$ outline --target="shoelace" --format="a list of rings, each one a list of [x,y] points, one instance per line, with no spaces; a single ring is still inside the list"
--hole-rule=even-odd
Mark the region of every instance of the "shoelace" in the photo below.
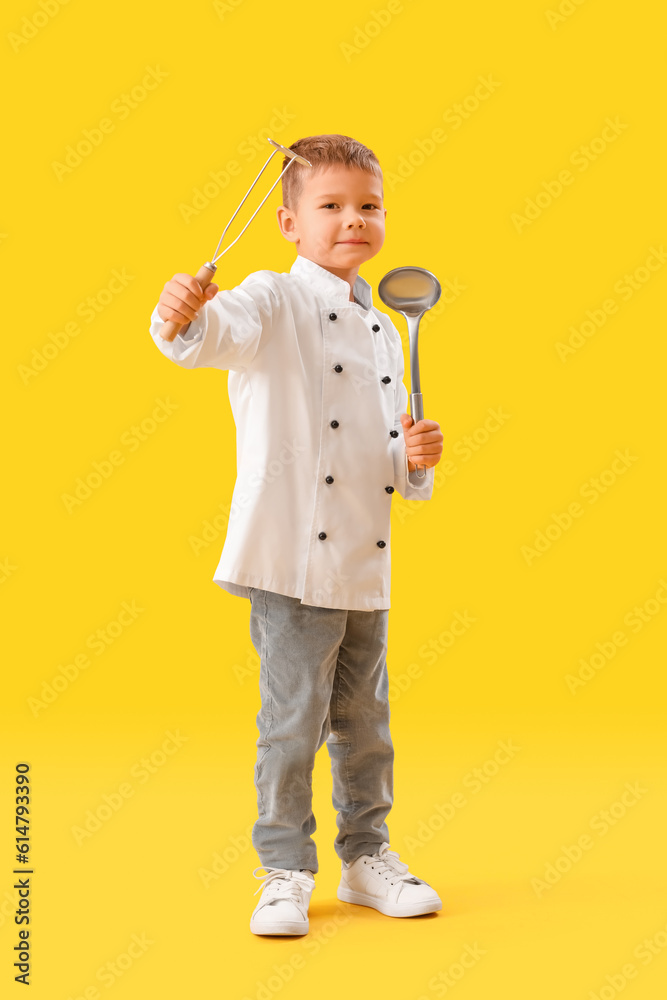
[[[301,903],[302,899],[300,895],[299,887],[308,890],[312,888],[312,877],[305,872],[278,868],[266,868],[266,866],[260,866],[253,871],[253,875],[257,878],[263,880],[264,884],[259,886],[254,894],[266,888],[266,895],[272,899],[277,898],[283,898],[290,899],[297,903]],[[256,871],[261,871],[265,867],[267,874],[257,876]]]
[[[409,872],[409,864],[400,861],[398,852],[393,851],[389,849],[389,844],[384,842],[378,852],[371,856],[372,862],[364,862],[380,874],[390,873],[397,877],[390,879],[390,884],[394,884],[398,881],[412,882],[419,885],[419,881]]]

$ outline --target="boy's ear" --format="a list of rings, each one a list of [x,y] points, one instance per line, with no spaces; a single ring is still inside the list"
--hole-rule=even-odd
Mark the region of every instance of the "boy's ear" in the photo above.
[[[276,209],[278,222],[282,235],[291,242],[297,242],[297,235],[295,229],[295,224],[293,216],[289,209],[282,205]]]

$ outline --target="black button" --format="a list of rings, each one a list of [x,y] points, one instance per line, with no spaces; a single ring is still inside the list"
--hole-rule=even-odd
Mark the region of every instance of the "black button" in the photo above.
[[[388,486],[386,487],[385,488],[386,492],[390,494],[394,492],[394,487],[392,486]]]
[[[386,542],[382,540],[381,540],[377,542],[377,546],[381,548],[383,548],[386,546]]]
[[[322,540],[323,540],[327,537],[325,532],[321,532],[318,534],[318,538]]]
[[[329,484],[333,483],[334,481],[333,477],[329,475],[330,476],[327,476],[325,481]]]
[[[386,384],[388,384],[390,381],[391,383],[391,377],[387,376],[384,376],[381,381]]]
[[[380,331],[380,327],[378,324],[374,324],[372,327],[373,332],[378,332]]]
[[[343,369],[343,368],[340,364],[336,364],[338,365],[334,366],[334,371],[338,372],[339,374]]]
[[[398,436],[398,431],[394,429],[390,431],[390,436],[394,437],[394,438]]]
[[[334,428],[336,428],[339,426],[339,422],[335,419],[330,422],[330,426]]]
[[[334,321],[337,319],[337,315],[335,312],[331,312],[333,313],[329,314],[329,319],[333,321]]]

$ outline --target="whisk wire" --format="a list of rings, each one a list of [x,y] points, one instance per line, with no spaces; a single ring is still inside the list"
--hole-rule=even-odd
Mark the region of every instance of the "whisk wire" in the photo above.
[[[270,155],[227,224],[220,239],[211,263],[215,264],[238,240],[243,234],[271,193],[275,187],[292,164],[295,158],[290,158],[289,162],[269,190],[262,201],[236,238],[218,255],[218,250],[231,223],[244,203],[259,178],[268,165],[271,159],[279,150],[274,150]]]

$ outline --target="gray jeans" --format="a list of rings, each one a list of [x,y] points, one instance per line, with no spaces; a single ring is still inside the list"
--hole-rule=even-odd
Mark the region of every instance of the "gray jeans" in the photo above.
[[[393,771],[394,751],[389,728],[388,676],[386,663],[388,610],[361,611],[323,608],[302,604],[299,599],[251,587],[250,635],[260,659],[261,708],[257,716],[258,750],[254,772],[259,816],[252,830],[252,842],[263,866],[318,871],[316,844],[311,835],[317,827],[312,810],[312,774],[316,752],[326,740],[331,761],[333,805],[337,811],[338,833],[333,846],[341,860],[352,861],[363,854],[371,854],[390,838],[385,820],[393,802]]]

